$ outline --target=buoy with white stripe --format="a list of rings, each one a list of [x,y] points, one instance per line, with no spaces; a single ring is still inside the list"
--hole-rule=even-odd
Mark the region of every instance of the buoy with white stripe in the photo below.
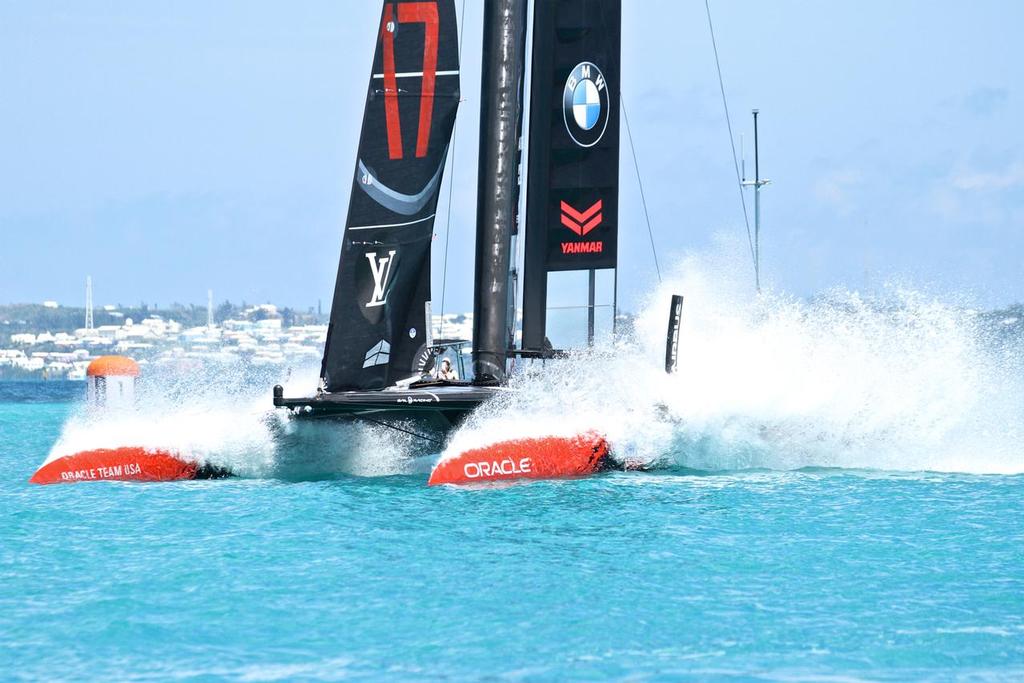
[[[140,369],[137,362],[127,356],[107,355],[94,359],[87,368],[87,400],[91,408],[115,408],[130,407],[134,405],[136,385],[140,374]]]

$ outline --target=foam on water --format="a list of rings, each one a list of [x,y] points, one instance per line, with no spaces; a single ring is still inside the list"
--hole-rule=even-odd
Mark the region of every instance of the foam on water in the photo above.
[[[446,454],[522,436],[569,435],[594,429],[609,438],[615,457],[647,463],[707,470],[824,467],[999,473],[1024,473],[1024,368],[1022,339],[1001,340],[984,318],[957,302],[930,297],[908,288],[889,286],[880,298],[838,289],[809,302],[771,293],[755,298],[749,291],[748,266],[729,249],[683,259],[643,305],[632,332],[566,360],[525,369],[512,378],[513,391],[481,408],[451,437]],[[310,394],[316,385],[315,367],[280,378],[271,373],[243,378],[237,367],[199,373],[145,371],[139,408],[126,412],[96,415],[81,407],[66,425],[49,458],[89,449],[128,445],[174,450],[250,477],[316,478],[345,473],[366,476],[423,472],[430,468],[436,448],[416,437],[375,425],[298,422],[270,408],[270,386],[284,382],[287,395]],[[685,294],[679,373],[670,377],[663,372],[665,331],[671,293]]]
[[[981,316],[967,308],[891,284],[882,297],[866,298],[854,291],[835,290],[809,303],[778,294],[751,296],[745,265],[719,255],[687,257],[646,302],[631,334],[588,353],[526,373],[513,381],[519,391],[483,408],[451,441],[449,453],[507,438],[597,430],[609,438],[614,453],[623,459],[706,470],[757,468],[790,469],[812,466],[995,473],[1024,472],[1024,413],[1024,368],[1021,339],[1002,343]],[[678,374],[668,377],[663,369],[670,294],[681,293],[685,298]]]
[[[284,412],[271,408],[270,387],[281,382],[289,395],[309,394],[316,385],[317,369],[308,368],[281,377],[272,371],[246,375],[231,365],[185,373],[146,368],[140,383],[138,405],[132,409],[96,411],[84,405],[76,407],[46,461],[85,450],[123,446],[134,446],[172,451],[197,461],[225,467],[242,477],[278,477],[291,480],[321,478],[341,474],[369,476],[427,471],[431,461],[421,458],[423,447],[415,437],[374,425],[302,422],[289,419]]]

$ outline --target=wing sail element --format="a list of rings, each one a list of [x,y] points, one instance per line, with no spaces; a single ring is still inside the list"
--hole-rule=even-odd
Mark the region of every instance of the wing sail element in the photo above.
[[[384,2],[366,102],[321,375],[322,385],[328,392],[381,389],[412,375],[416,357],[428,338],[425,302],[430,299],[430,250],[438,196],[460,96],[457,23],[454,0],[401,0]]]
[[[545,347],[547,281],[549,272],[613,268],[617,267],[621,0],[563,0],[535,3],[530,118],[523,309],[523,349],[541,350]]]

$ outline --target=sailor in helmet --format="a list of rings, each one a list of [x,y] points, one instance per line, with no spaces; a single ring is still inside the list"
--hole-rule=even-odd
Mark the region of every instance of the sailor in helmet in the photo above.
[[[457,373],[453,368],[451,362],[448,358],[444,358],[441,362],[437,377],[439,380],[448,381],[456,381],[459,379]]]

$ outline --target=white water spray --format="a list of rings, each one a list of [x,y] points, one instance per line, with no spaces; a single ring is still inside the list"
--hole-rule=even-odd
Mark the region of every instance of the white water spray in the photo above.
[[[1001,473],[1024,473],[1024,369],[1022,339],[1013,344],[998,343],[986,321],[974,311],[891,286],[884,301],[864,298],[856,292],[834,291],[809,303],[778,295],[751,296],[735,274],[742,271],[722,257],[686,258],[645,304],[630,336],[515,379],[517,392],[483,408],[453,437],[448,453],[509,438],[597,431],[609,438],[614,455],[625,460],[706,470],[825,467]],[[670,295],[685,294],[678,374],[664,374],[664,344]]]
[[[174,452],[189,460],[225,468],[241,477],[276,477],[289,480],[320,479],[345,474],[372,476],[429,471],[431,458],[422,459],[423,444],[411,436],[373,425],[295,421],[283,411],[271,408],[271,386],[281,382],[290,394],[310,393],[317,382],[317,369],[309,368],[280,377],[272,371],[247,375],[237,365],[182,369],[144,369],[137,406],[120,410],[94,410],[81,404],[68,419],[46,462],[81,451],[130,446]]]
[[[707,470],[825,467],[1000,473],[1024,473],[1024,337],[993,334],[992,322],[962,306],[891,286],[885,298],[864,298],[855,292],[833,291],[809,303],[780,295],[751,296],[740,264],[720,254],[686,257],[643,306],[632,333],[564,361],[553,361],[513,377],[512,391],[480,408],[451,438],[447,451],[453,453],[507,439],[597,431],[608,437],[617,458],[651,464]],[[434,446],[409,435],[373,425],[297,421],[270,407],[270,387],[281,382],[290,396],[311,392],[316,385],[316,369],[294,373],[284,381],[272,374],[239,379],[239,368],[157,372],[146,368],[138,409],[94,416],[83,407],[70,418],[49,459],[88,449],[133,446],[172,450],[248,477],[323,478],[341,473],[374,476],[428,471]],[[670,294],[685,294],[678,374],[664,374],[664,343]]]

